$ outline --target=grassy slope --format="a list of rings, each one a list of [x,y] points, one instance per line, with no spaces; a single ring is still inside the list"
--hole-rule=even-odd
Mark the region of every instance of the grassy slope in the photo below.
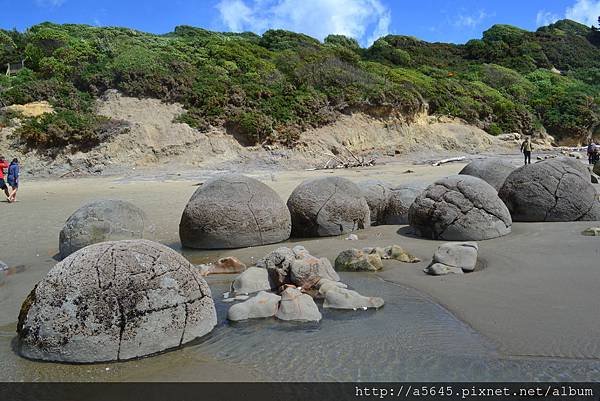
[[[406,36],[388,36],[380,39],[367,49],[360,48],[354,40],[334,34],[322,43],[307,36],[285,31],[268,31],[263,35],[217,33],[191,27],[177,27],[174,32],[159,36],[122,28],[99,28],[80,25],[39,24],[24,32],[0,31],[0,64],[25,58],[28,68],[12,78],[0,77],[0,97],[7,104],[49,100],[58,113],[26,120],[18,133],[26,146],[39,148],[92,147],[112,132],[114,123],[94,115],[92,99],[108,88],[116,88],[130,96],[159,98],[169,102],[181,102],[189,111],[178,119],[201,129],[214,125],[222,125],[253,143],[276,141],[292,144],[302,130],[332,122],[341,114],[359,110],[380,117],[398,116],[407,119],[428,108],[429,113],[460,117],[495,134],[515,131],[531,134],[544,129],[559,138],[582,138],[598,129],[600,122],[600,32],[566,19],[532,33],[507,25],[496,25],[485,32],[481,40],[472,40],[464,45],[425,42]],[[562,71],[562,75],[549,70],[554,67]]]

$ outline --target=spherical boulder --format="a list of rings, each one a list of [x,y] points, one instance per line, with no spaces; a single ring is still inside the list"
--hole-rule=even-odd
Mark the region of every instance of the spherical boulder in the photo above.
[[[23,304],[19,316],[17,330],[18,334],[17,349],[22,356],[33,359],[52,361],[82,363],[123,360],[145,356],[180,346],[211,331],[217,322],[215,309],[209,288],[197,269],[182,256],[166,246],[146,240],[126,240],[95,244],[79,250],[52,268],[43,280],[36,285]]]
[[[597,199],[596,191],[590,181],[589,171],[582,163],[575,160],[563,159],[552,159],[521,167],[509,175],[499,192],[500,197],[508,207],[514,221],[530,222],[600,220],[600,203]]]
[[[97,200],[82,206],[69,217],[59,235],[59,250],[61,259],[82,248],[99,242],[132,239],[139,239],[143,237],[146,219],[144,212],[131,203],[120,200]]]
[[[410,207],[418,195],[424,190],[426,186],[418,183],[408,184],[396,187],[391,189],[386,210],[381,220],[381,224],[389,225],[408,224],[408,212]]]
[[[409,223],[419,236],[434,239],[466,241],[464,240],[484,240],[510,234],[512,222],[509,212],[498,196],[496,190],[483,180],[469,175],[457,175],[440,179],[430,186],[416,198],[409,210]]]
[[[240,175],[227,175],[209,181],[196,190],[186,206],[180,221],[179,232],[182,245],[189,248],[210,249],[238,248],[270,244],[288,240],[291,230],[290,214],[286,206],[276,192],[260,181]]]
[[[292,220],[292,235],[296,237],[335,236],[366,228],[371,225],[370,210],[362,192],[358,186],[347,179],[339,177],[326,177],[303,181],[292,193],[287,201],[287,205],[290,211]]]
[[[506,160],[498,158],[487,158],[485,159],[478,159],[473,161],[463,168],[459,173],[461,175],[468,175],[480,178],[488,183],[498,191],[510,173],[517,168],[510,162]]]
[[[361,190],[370,210],[371,225],[375,225],[382,224],[384,218],[387,210],[391,193],[389,184],[380,180],[369,179],[362,181],[357,184]]]

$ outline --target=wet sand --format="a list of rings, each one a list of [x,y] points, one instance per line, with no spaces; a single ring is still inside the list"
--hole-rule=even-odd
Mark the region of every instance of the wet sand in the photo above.
[[[343,237],[290,241],[301,243],[313,254],[334,259],[340,251],[352,247],[399,244],[424,261],[415,265],[386,260],[384,271],[368,276],[415,289],[424,297],[438,303],[482,336],[503,358],[544,357],[595,361],[600,359],[600,320],[596,309],[600,296],[600,239],[581,235],[582,230],[596,224],[589,222],[577,223],[515,223],[510,236],[480,242],[480,258],[484,265],[483,270],[462,276],[429,277],[422,272],[440,242],[414,238],[407,226],[379,226],[358,232],[359,241],[346,241]],[[180,215],[188,199],[207,174],[197,175],[190,171],[177,176],[140,175],[136,177],[89,178],[23,183],[18,203],[10,205],[1,201],[2,219],[5,234],[0,242],[0,258],[10,266],[24,265],[19,272],[4,278],[0,285],[0,323],[3,347],[9,343],[9,333],[14,329],[21,302],[37,281],[56,263],[53,258],[58,248],[58,234],[66,218],[85,202],[100,198],[118,198],[133,202],[146,212],[153,227],[147,237],[179,249],[177,232]],[[225,363],[210,352],[204,353],[189,348],[155,357],[162,364],[156,365],[138,361],[106,366],[93,365],[90,369],[106,380],[151,380],[153,376],[165,380],[261,380],[260,367]],[[386,180],[393,184],[416,182],[430,183],[437,178],[457,173],[465,164],[449,164],[437,167],[396,163],[353,170],[277,172],[260,171],[249,175],[259,179],[276,190],[285,200],[297,184],[306,178],[327,175],[337,175],[356,180],[371,178]],[[183,250],[184,255],[195,263],[207,262],[224,255],[237,256],[248,264],[279,245],[236,250],[204,252]],[[5,371],[0,377],[12,380],[40,379],[39,371],[36,377]],[[170,378],[168,366],[190,363],[187,378],[180,368]],[[139,375],[122,367],[140,364],[144,366]],[[576,376],[600,381],[600,371],[594,366],[591,376]],[[414,173],[402,173],[410,168]]]

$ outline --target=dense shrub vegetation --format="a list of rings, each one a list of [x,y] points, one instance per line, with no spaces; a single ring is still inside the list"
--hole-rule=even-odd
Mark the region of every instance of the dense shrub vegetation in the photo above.
[[[181,102],[188,111],[177,119],[205,131],[211,125],[222,125],[246,144],[276,141],[292,144],[302,130],[330,123],[341,113],[361,111],[381,117],[400,116],[409,119],[426,108],[430,113],[460,117],[483,128],[492,134],[516,131],[531,134],[544,129],[559,138],[575,138],[580,140],[598,130],[600,125],[600,32],[566,19],[532,33],[507,25],[496,25],[485,32],[482,39],[472,40],[464,45],[424,42],[412,37],[390,35],[379,39],[368,49],[361,48],[355,40],[339,35],[331,35],[321,42],[305,35],[279,30],[267,31],[264,35],[219,33],[183,26],[166,35],[154,35],[123,28],[101,28],[79,25],[39,24],[23,32],[0,30],[0,64],[24,60],[27,68],[12,77],[0,76],[0,99],[6,104],[19,104],[46,99],[55,107],[57,113],[24,121],[18,132],[28,146],[49,148],[69,145],[93,146],[102,140],[107,122],[94,114],[93,99],[112,87],[130,96],[159,98],[169,102]]]

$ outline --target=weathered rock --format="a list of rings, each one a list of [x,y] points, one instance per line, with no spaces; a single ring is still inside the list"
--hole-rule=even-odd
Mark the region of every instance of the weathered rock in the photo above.
[[[428,274],[437,276],[451,274],[463,274],[463,270],[457,267],[450,266],[439,263],[435,263],[428,266],[423,271]]]
[[[387,207],[383,216],[381,224],[391,225],[408,224],[408,212],[410,207],[416,198],[423,190],[422,186],[414,184],[415,185],[406,185],[397,187],[390,190]]]
[[[321,321],[322,316],[317,306],[310,295],[304,294],[296,288],[288,287],[282,293],[278,311],[275,316],[279,319],[290,321]]]
[[[384,248],[386,255],[389,255],[389,259],[394,259],[406,263],[416,263],[422,261],[417,257],[404,250],[401,246],[397,245],[392,245],[392,246]]]
[[[375,271],[380,270],[384,267],[380,256],[376,253],[369,254],[357,249],[350,249],[344,251],[339,254],[335,261],[335,270],[340,271]]]
[[[478,245],[474,242],[463,242],[461,243],[447,243],[438,247],[434,254],[432,264],[437,263],[443,264],[452,267],[457,267],[466,272],[469,272],[475,270],[478,254]]]
[[[293,284],[307,290],[315,286],[321,278],[333,280],[339,280],[339,277],[331,265],[328,259],[314,257],[302,246],[296,246],[292,249],[282,247],[277,249],[258,261],[256,266],[267,269],[272,288],[279,288],[289,284]]]
[[[350,240],[355,241],[353,240],[357,240],[360,238],[355,234],[350,234],[346,239],[346,240]]]
[[[108,241],[142,238],[144,233],[145,217],[144,212],[131,203],[120,200],[98,200],[86,204],[73,213],[67,220],[59,235],[59,250],[61,259],[80,249],[92,244]]]
[[[357,183],[370,209],[370,213],[371,225],[377,225],[382,223],[387,211],[389,200],[391,193],[389,184],[380,180],[369,179]]]
[[[186,247],[204,249],[239,248],[243,247],[264,245],[283,241],[289,238],[291,230],[291,222],[288,209],[278,195],[271,188],[257,180],[240,175],[228,175],[205,182],[192,196],[184,210],[179,227],[179,231],[182,244]]]
[[[593,169],[593,173],[599,176],[600,176],[600,162],[598,162],[594,164]]]
[[[600,203],[597,199],[597,194],[591,183],[589,170],[581,163],[572,159],[557,158],[521,167],[511,173],[500,190],[499,195],[507,206],[514,221],[569,221],[600,220]]]
[[[320,296],[324,296],[330,289],[335,288],[347,288],[347,285],[341,282],[324,279],[322,279],[318,284],[318,293]]]
[[[18,352],[28,358],[53,361],[82,363],[123,360],[149,355],[179,346],[210,332],[217,322],[215,310],[209,287],[196,269],[182,256],[168,247],[146,240],[131,240],[127,241],[106,242],[89,246],[71,255],[51,269],[44,279],[38,283],[23,304],[18,320]]]
[[[323,306],[325,308],[340,309],[356,309],[379,308],[384,305],[384,299],[377,297],[366,297],[361,295],[355,291],[338,287],[332,287],[325,292],[325,298]]]
[[[517,168],[510,162],[504,159],[496,158],[487,158],[485,159],[478,159],[471,162],[460,171],[459,175],[468,175],[480,178],[488,183],[498,191],[510,173]]]
[[[211,274],[238,274],[246,270],[246,265],[239,260],[235,257],[226,257],[218,260],[212,265]]]
[[[259,267],[251,267],[247,269],[234,280],[232,284],[232,291],[237,294],[248,294],[271,289],[271,287],[267,270]]]
[[[255,318],[261,318],[272,317],[277,313],[281,297],[275,294],[262,291],[255,296],[244,302],[236,304],[231,306],[228,312],[228,319],[232,321],[237,321]]]
[[[600,236],[600,227],[589,227],[582,232],[583,235],[590,236]]]
[[[494,188],[479,178],[467,175],[458,175],[444,178],[437,181],[418,196],[409,211],[409,220],[410,224],[420,236],[433,239],[454,240],[481,240],[493,238],[508,234],[511,230],[512,220],[507,208],[500,199]]]
[[[327,177],[304,181],[293,191],[288,200],[287,204],[291,214],[292,222],[292,235],[298,237],[333,236],[344,234],[371,226],[370,209],[360,189],[357,185],[346,179],[338,177]]]

